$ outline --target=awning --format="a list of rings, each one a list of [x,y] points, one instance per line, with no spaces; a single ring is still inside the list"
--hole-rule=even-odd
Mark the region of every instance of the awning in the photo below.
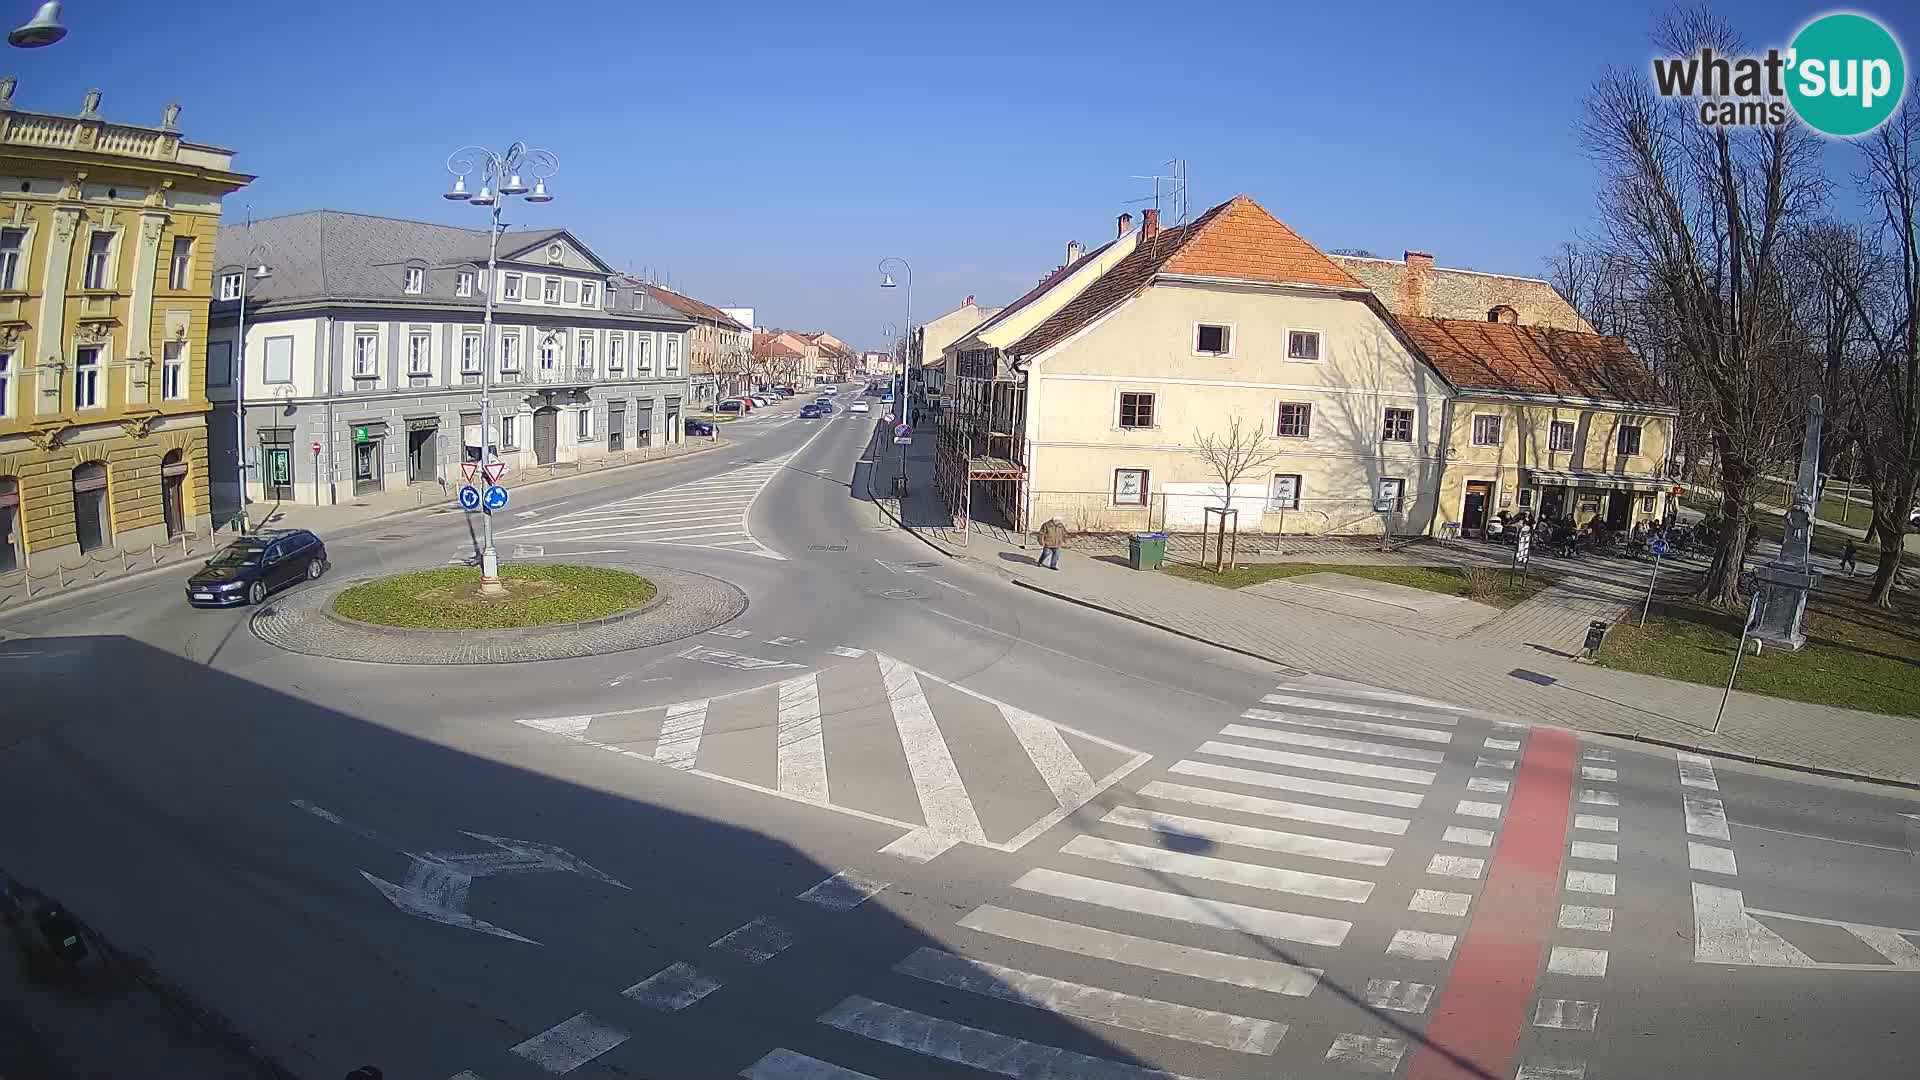
[[[1524,471],[1530,485],[1543,487],[1560,486],[1571,488],[1655,492],[1669,489],[1673,481],[1665,478],[1649,476],[1603,473],[1584,471],[1564,471],[1528,469]]]

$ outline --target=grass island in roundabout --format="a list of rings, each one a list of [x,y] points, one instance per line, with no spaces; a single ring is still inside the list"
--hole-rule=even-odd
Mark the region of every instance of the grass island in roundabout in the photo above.
[[[357,583],[334,596],[331,606],[336,615],[359,622],[413,630],[495,630],[563,625],[598,620],[643,609],[657,597],[655,583],[637,574],[599,566],[518,564],[501,567],[504,596],[482,595],[478,568],[453,566],[398,574]]]

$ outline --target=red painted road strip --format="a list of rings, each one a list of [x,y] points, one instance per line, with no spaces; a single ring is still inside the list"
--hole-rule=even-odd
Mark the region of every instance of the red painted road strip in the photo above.
[[[1572,732],[1536,727],[1529,734],[1500,836],[1479,901],[1427,1029],[1426,1041],[1409,1069],[1408,1080],[1505,1080],[1518,1040],[1527,1027],[1527,1015],[1546,942],[1557,917],[1578,739]]]

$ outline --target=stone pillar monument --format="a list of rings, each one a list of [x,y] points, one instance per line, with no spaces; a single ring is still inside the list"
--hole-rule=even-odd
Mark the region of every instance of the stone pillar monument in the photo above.
[[[1786,524],[1779,555],[1753,572],[1759,600],[1751,637],[1792,651],[1805,646],[1804,617],[1807,596],[1820,577],[1811,567],[1811,534],[1814,510],[1819,496],[1819,448],[1823,417],[1822,400],[1817,395],[1809,399],[1802,454],[1792,505],[1786,515]]]

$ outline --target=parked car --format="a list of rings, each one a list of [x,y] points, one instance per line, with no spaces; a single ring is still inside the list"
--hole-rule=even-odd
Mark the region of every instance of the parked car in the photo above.
[[[763,394],[755,394],[752,399],[756,405],[763,407],[773,404],[773,399]]]
[[[690,417],[685,420],[685,434],[691,436],[713,436],[716,432],[716,425],[708,420]]]
[[[748,411],[748,407],[742,399],[732,398],[720,401],[714,411],[721,413],[731,413],[738,414]]]
[[[784,397],[793,397],[797,392],[793,386],[776,386],[774,389]]]
[[[852,413],[857,413],[864,414],[870,412],[870,403],[865,400],[855,400],[850,405],[848,410]]]
[[[317,579],[329,568],[325,546],[318,536],[306,529],[270,531],[238,539],[208,559],[203,569],[190,577],[185,588],[189,604],[196,607],[222,607],[240,604],[260,604],[272,592],[299,581]]]
[[[822,406],[816,403],[809,403],[801,407],[799,414],[800,419],[814,419],[822,417],[825,414]]]

